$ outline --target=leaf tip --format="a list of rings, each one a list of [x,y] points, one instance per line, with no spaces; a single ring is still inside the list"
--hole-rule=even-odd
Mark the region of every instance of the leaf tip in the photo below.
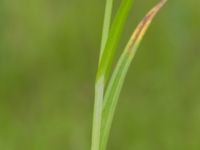
[[[168,0],[160,0],[160,2],[149,11],[146,16],[145,16],[137,27],[135,31],[132,35],[132,36],[128,45],[129,48],[128,53],[131,53],[132,51],[132,46],[133,48],[135,44],[136,46],[138,42],[139,44],[144,35],[151,22],[155,16],[164,5],[167,1]]]

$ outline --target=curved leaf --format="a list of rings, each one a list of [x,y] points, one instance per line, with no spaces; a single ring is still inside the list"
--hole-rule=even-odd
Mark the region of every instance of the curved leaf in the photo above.
[[[140,43],[150,24],[154,17],[163,5],[165,4],[166,0],[161,0],[154,8],[149,11],[149,12],[140,23],[131,37],[119,60],[113,74],[109,83],[108,82],[108,87],[105,94],[103,110],[102,115],[102,121],[101,138],[101,142],[100,146],[101,146],[100,150],[105,150],[106,148],[107,143],[111,126],[113,117],[122,86],[124,82],[127,72],[132,61],[134,57]]]

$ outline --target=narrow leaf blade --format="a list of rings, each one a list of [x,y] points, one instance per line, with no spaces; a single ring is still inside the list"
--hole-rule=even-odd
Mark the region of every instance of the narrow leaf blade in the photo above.
[[[115,50],[121,33],[126,19],[131,8],[133,0],[122,0],[122,2],[116,16],[109,32],[111,15],[112,4],[113,0],[107,0],[105,13],[105,17],[103,30],[101,48],[100,53],[99,64],[96,78],[95,89],[95,93],[94,112],[93,119],[92,140],[92,144],[91,149],[94,150],[99,150],[100,137],[101,123],[102,115],[101,117],[103,102],[104,90],[107,78],[106,72],[108,72],[108,67],[107,60],[111,65],[112,59],[109,58],[111,57],[106,57],[111,55],[114,56]],[[109,53],[109,55],[106,54]]]
[[[104,103],[102,115],[102,119],[101,140],[101,145],[100,143],[101,149],[99,150],[105,150],[106,148],[107,143],[111,126],[115,110],[120,93],[122,87],[128,70],[131,63],[134,57],[140,43],[150,24],[153,19],[163,5],[165,4],[166,0],[162,0],[152,9],[151,9],[140,23],[131,37],[118,62],[110,81],[108,84],[108,87],[106,91],[104,99]]]
[[[95,84],[95,92],[93,116],[92,133],[91,146],[91,150],[99,150],[100,142],[100,138],[101,122],[101,118],[103,102],[104,90],[104,80],[102,75],[102,78],[97,80]],[[100,52],[99,63],[101,62],[101,58],[104,51],[105,46],[109,33],[111,21],[112,11],[113,4],[113,0],[106,0],[106,4],[104,18],[102,34],[101,45]]]
[[[100,59],[100,62],[97,74],[97,79],[100,78],[102,77],[100,76],[104,76],[105,81],[105,85],[109,75],[109,71],[112,64],[113,58],[115,54],[117,45],[120,38],[121,33],[126,20],[129,13],[132,7],[133,1],[135,0],[122,0],[120,7],[117,13],[111,26],[110,32],[104,49],[102,55]]]
[[[101,62],[102,56],[104,52],[105,47],[109,34],[111,21],[112,11],[113,4],[113,0],[107,0],[106,3],[104,18],[103,27],[102,34],[101,45],[100,52],[99,63]]]

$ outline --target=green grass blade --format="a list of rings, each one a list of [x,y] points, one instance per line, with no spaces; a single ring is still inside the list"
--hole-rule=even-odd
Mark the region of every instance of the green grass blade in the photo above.
[[[140,43],[145,33],[154,17],[167,0],[163,0],[159,3],[152,9],[149,12],[144,18],[138,26],[129,41],[118,62],[107,88],[105,95],[103,109],[102,116],[102,120],[101,139],[100,150],[105,150],[106,148],[107,143],[111,126],[113,117],[121,89],[125,79],[126,74],[133,59]]]
[[[96,79],[95,88],[95,96],[94,109],[93,122],[92,137],[92,141],[91,150],[99,150],[100,138],[101,123],[101,119],[104,91],[105,83],[106,79],[106,75],[104,71],[101,71],[101,69],[106,70],[108,69],[108,66],[102,66],[102,62],[106,62],[104,61],[109,59],[104,57],[108,55],[104,52],[109,51],[113,53],[115,52],[115,48],[117,44],[124,25],[126,19],[131,8],[132,2],[134,0],[122,0],[122,2],[116,16],[112,25],[110,33],[108,34],[109,31],[112,8],[112,2],[111,0],[107,0],[105,12],[105,16],[103,29],[102,38],[101,48],[99,62],[99,66]],[[111,64],[112,60],[109,60],[110,62]],[[112,49],[112,51],[109,50]]]
[[[100,54],[99,63],[101,62],[103,51],[104,53],[105,46],[108,38],[110,27],[111,22],[112,10],[113,4],[113,0],[107,0],[106,3],[104,18],[103,28],[102,35],[101,43]]]
[[[122,30],[128,15],[132,7],[133,1],[134,0],[122,0],[119,10],[118,10],[111,27],[110,31],[105,47],[102,54],[101,59],[98,70],[97,75],[97,79],[101,79],[103,75],[105,82],[104,80],[105,85],[109,74],[109,72],[112,62],[116,49],[117,45],[119,41]]]
[[[94,107],[93,120],[92,133],[91,150],[99,150],[100,143],[100,139],[101,121],[102,107],[103,103],[104,87],[104,79],[102,78],[100,79],[98,79],[95,84],[95,98]],[[105,45],[108,37],[110,28],[112,11],[113,1],[114,0],[107,0],[106,3],[104,18],[104,19],[101,44],[100,53],[99,64],[101,61],[102,54],[104,51]]]

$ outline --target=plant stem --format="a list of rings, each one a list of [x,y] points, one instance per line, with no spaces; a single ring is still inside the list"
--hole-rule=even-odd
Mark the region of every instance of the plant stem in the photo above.
[[[112,10],[113,4],[113,0],[107,0],[106,3],[104,18],[103,27],[102,33],[101,46],[100,50],[99,65],[101,61],[101,60],[105,47],[108,37],[110,29],[111,22]]]
[[[95,85],[95,98],[94,107],[93,120],[92,135],[92,139],[91,150],[99,150],[100,146],[100,139],[101,121],[102,107],[103,103],[104,89],[104,84],[105,80],[104,76],[103,76],[99,78],[97,77]],[[102,35],[101,43],[99,60],[99,64],[101,63],[102,55],[104,51],[105,46],[108,38],[110,28],[112,11],[113,1],[114,0],[107,0],[106,3],[104,19]]]
[[[99,150],[100,142],[100,138],[101,122],[102,107],[103,101],[104,85],[104,79],[102,78],[98,80],[97,81],[95,85],[95,98],[94,109],[93,120],[92,137],[92,141],[91,150]]]

